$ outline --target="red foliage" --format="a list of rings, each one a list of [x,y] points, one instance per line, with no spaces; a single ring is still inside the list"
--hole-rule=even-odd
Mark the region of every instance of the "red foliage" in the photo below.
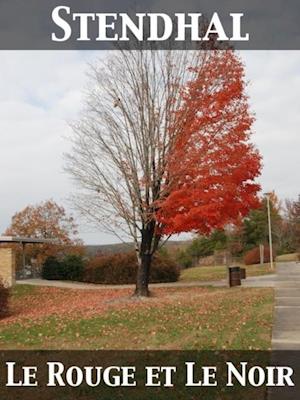
[[[177,125],[172,131],[180,129],[174,138],[174,142],[168,162],[168,185],[166,198],[158,204],[157,218],[162,223],[164,234],[185,232],[194,230],[203,233],[209,233],[212,229],[221,227],[248,213],[249,209],[257,207],[258,203],[256,194],[261,187],[253,181],[259,176],[261,168],[261,158],[258,152],[250,142],[251,127],[254,119],[249,110],[248,98],[245,93],[244,70],[242,62],[232,50],[207,52],[205,60],[200,67],[194,70],[195,79],[189,82],[183,94],[183,105],[177,113]]]
[[[247,252],[246,253],[244,257],[244,261],[245,265],[259,264],[260,262],[260,251],[259,247],[257,247]],[[265,263],[269,263],[270,261],[270,250],[269,246],[264,246],[264,261]],[[274,262],[276,256],[274,253],[273,256],[273,260]]]

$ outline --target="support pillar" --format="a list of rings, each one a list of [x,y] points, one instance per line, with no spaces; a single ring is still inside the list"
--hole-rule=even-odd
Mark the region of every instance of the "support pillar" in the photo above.
[[[6,287],[10,287],[14,285],[15,283],[16,258],[14,249],[8,248],[0,248],[0,278],[3,283]]]

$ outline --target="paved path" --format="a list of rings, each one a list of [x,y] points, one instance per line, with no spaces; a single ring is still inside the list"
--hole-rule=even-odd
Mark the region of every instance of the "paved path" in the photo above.
[[[74,289],[89,290],[100,290],[115,289],[134,288],[136,285],[110,285],[94,284],[74,282],[64,281],[51,281],[40,279],[29,279],[17,281],[17,284],[25,284],[37,286],[43,286]],[[164,283],[152,284],[149,286],[153,288],[172,287],[176,288],[195,287],[209,286],[216,287],[224,287],[228,286],[227,280],[219,280],[217,281],[209,281],[204,282],[202,281],[184,282]],[[243,287],[274,287],[275,285],[276,275],[264,275],[266,276],[250,277],[241,282]]]
[[[15,282],[18,284],[26,284],[36,286],[44,286],[62,288],[76,289],[87,290],[97,290],[120,289],[133,288],[136,286],[132,284],[116,285],[97,284],[63,281],[51,281],[40,279],[27,279]],[[209,286],[218,287],[223,287],[227,285],[227,283],[224,279],[219,281],[199,282],[198,281],[188,282],[159,283],[155,284],[150,284],[150,287],[155,288],[173,287],[177,288]]]
[[[291,262],[289,263],[277,263],[277,274],[275,286],[275,308],[274,323],[272,341],[272,348],[275,350],[300,350],[300,263]]]
[[[245,287],[267,288],[274,288],[276,283],[276,274],[268,274],[270,275],[265,275],[252,277],[248,277],[246,280],[242,280],[242,286]]]
[[[290,262],[288,263],[277,263],[277,273],[275,287],[275,301],[274,320],[272,340],[272,350],[300,350],[300,263]],[[272,352],[272,365],[282,365],[292,367],[294,371],[293,380],[295,387],[283,387],[269,388],[268,393],[268,400],[299,400],[300,372],[299,353],[295,351],[283,352]]]

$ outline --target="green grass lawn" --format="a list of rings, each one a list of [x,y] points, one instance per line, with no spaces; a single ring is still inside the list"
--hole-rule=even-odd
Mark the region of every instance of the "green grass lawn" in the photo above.
[[[0,321],[0,349],[195,349],[199,350],[208,349],[270,349],[273,307],[273,289],[238,288],[183,288],[155,289],[151,298],[138,301],[130,297],[131,292],[123,290],[116,291],[89,290],[84,292],[78,290],[32,287],[20,285],[14,290],[11,302],[12,315],[5,320]]]
[[[284,254],[276,257],[276,261],[281,262],[286,262],[299,261],[299,254],[297,253],[291,253],[289,254]]]
[[[180,280],[184,282],[193,281],[213,281],[218,280],[227,279],[227,266],[202,266],[198,267],[190,268],[186,269],[181,272]],[[270,264],[264,264],[263,266],[257,265],[241,266],[246,269],[247,276],[258,276],[275,273],[270,267]]]

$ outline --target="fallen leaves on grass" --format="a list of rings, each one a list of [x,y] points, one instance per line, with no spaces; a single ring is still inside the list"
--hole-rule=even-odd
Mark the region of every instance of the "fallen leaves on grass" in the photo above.
[[[102,314],[109,309],[115,309],[144,307],[167,303],[176,301],[178,297],[182,296],[186,297],[187,292],[189,297],[192,295],[191,290],[177,289],[154,289],[152,298],[140,299],[132,296],[132,289],[83,290],[67,289],[62,289],[50,287],[39,287],[32,293],[12,297],[10,308],[11,312],[9,316],[0,322],[1,325],[6,324],[37,320],[52,316],[59,316],[72,319],[82,316],[87,318]],[[204,295],[210,289],[202,288],[193,290],[200,295]]]
[[[251,348],[264,349],[269,346],[272,321],[272,289],[238,288],[234,289],[222,288],[154,288],[152,297],[142,300],[132,297],[132,289],[86,290],[62,289],[39,287],[31,293],[26,291],[21,295],[15,295],[12,299],[12,315],[0,322],[0,341],[2,346],[16,345],[21,348],[59,348],[160,349],[247,349]],[[20,333],[23,341],[19,343]]]

